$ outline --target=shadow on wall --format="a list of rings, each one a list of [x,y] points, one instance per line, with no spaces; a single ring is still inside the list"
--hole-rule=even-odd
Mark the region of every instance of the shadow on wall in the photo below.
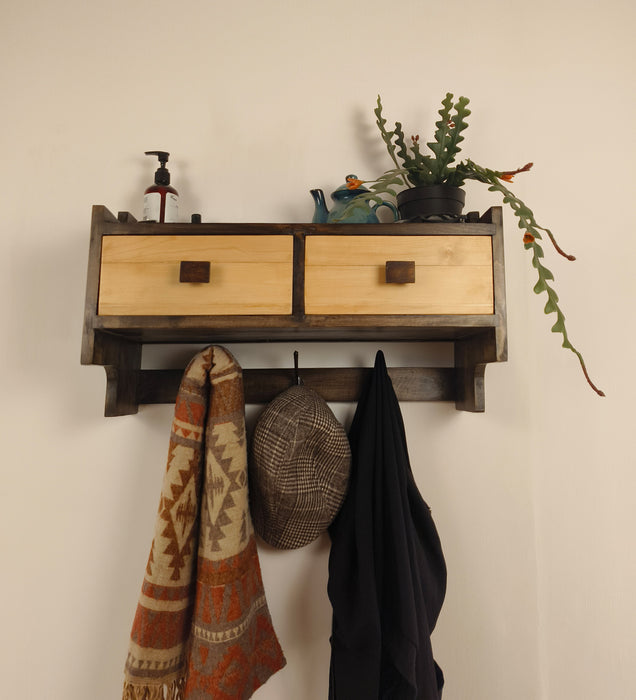
[[[12,341],[6,344],[6,362],[11,371],[8,377],[19,384],[20,392],[30,392],[42,401],[55,402],[54,416],[82,423],[92,414],[87,409],[96,398],[103,413],[104,396],[95,397],[92,379],[98,376],[97,372],[80,366],[80,359],[88,251],[88,221],[87,228],[63,236],[37,239],[25,236],[12,259],[7,282],[11,301],[7,306],[7,315],[3,320],[6,334]]]
[[[328,565],[330,542],[328,535],[324,534],[314,542],[297,550],[277,550],[257,538],[265,590],[274,626],[287,661],[287,667],[268,681],[268,694],[263,691],[264,697],[274,697],[278,686],[287,688],[288,683],[295,683],[304,700],[323,699],[327,694],[330,652],[331,617],[332,611],[327,595]],[[293,669],[293,675],[285,673],[287,669]]]

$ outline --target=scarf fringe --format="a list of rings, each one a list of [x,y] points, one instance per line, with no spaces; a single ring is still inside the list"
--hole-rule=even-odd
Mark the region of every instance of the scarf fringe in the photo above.
[[[139,685],[133,684],[128,681],[124,683],[123,695],[122,700],[185,700],[185,678],[179,678],[167,684],[155,685]]]

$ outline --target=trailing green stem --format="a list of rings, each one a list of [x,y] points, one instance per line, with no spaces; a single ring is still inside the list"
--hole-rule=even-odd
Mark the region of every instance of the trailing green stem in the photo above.
[[[559,297],[549,282],[554,280],[554,275],[542,262],[545,253],[538,241],[542,238],[540,231],[546,233],[558,252],[569,260],[575,260],[574,256],[564,253],[557,243],[550,230],[538,225],[531,210],[500,181],[503,173],[483,168],[468,160],[457,167],[465,170],[467,179],[475,179],[489,185],[489,191],[496,191],[502,194],[504,203],[509,204],[518,220],[518,226],[526,232],[524,236],[524,245],[526,249],[532,250],[532,265],[537,270],[538,280],[533,289],[536,294],[546,292],[548,299],[544,308],[544,314],[556,313],[557,319],[551,329],[552,332],[561,334],[563,339],[562,347],[570,350],[577,356],[586,380],[595,392],[601,396],[606,396],[590,379],[582,354],[576,349],[569,339],[565,324],[565,316],[559,306]]]

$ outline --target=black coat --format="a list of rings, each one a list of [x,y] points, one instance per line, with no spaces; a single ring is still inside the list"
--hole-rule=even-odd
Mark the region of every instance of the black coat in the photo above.
[[[439,538],[429,508],[422,498],[414,481],[408,457],[404,427],[399,405],[387,371],[383,353],[379,350],[371,377],[358,404],[349,435],[352,453],[352,466],[349,490],[341,510],[329,530],[332,542],[329,564],[328,593],[333,609],[329,698],[335,700],[439,700],[442,693],[443,675],[433,658],[430,636],[439,615],[446,591],[446,568]]]

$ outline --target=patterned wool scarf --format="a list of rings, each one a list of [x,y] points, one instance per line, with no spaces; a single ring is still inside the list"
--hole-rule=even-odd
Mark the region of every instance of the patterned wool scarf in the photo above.
[[[153,541],[134,622],[125,672],[123,700],[245,700],[286,662],[273,628],[265,596],[248,504],[247,463],[242,372],[232,355],[222,347],[210,346],[196,356],[186,368],[178,393],[170,439],[169,453]]]

